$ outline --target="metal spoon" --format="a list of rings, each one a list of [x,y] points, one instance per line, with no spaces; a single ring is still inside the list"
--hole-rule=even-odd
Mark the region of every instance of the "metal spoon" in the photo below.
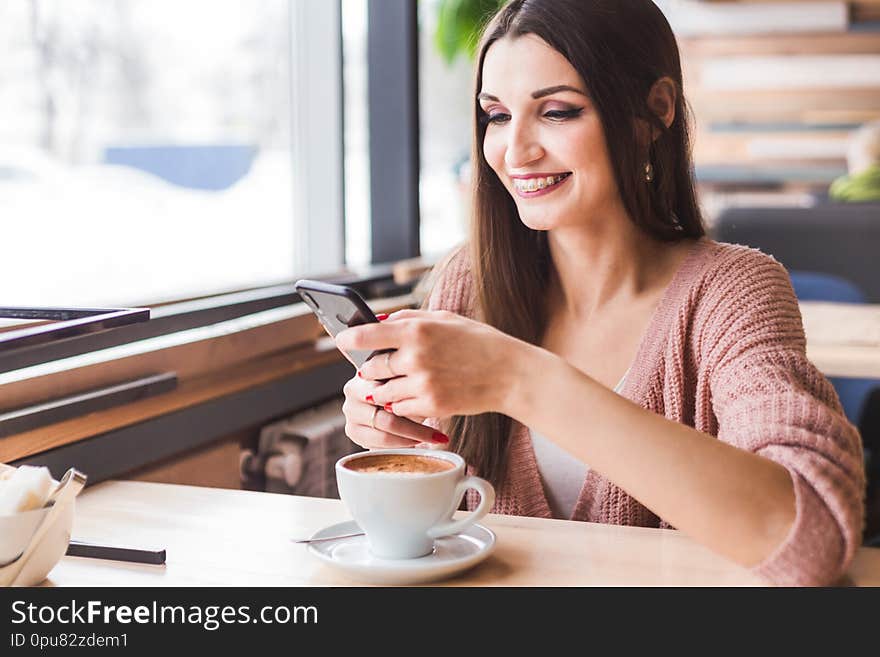
[[[359,536],[363,536],[365,532],[359,532],[350,534],[327,537],[316,538],[300,539],[291,539],[292,543],[303,544],[330,541],[349,538]]]
[[[54,505],[58,499],[61,492],[65,492],[65,495],[71,499],[77,496],[80,491],[85,485],[87,478],[84,474],[73,468],[69,468],[66,472],[59,483],[49,496],[44,506],[49,507]],[[68,483],[72,478],[73,482],[70,486],[70,490],[67,490]]]

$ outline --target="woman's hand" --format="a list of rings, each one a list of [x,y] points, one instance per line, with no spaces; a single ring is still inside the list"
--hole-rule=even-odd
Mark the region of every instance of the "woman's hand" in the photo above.
[[[414,447],[421,443],[446,444],[450,440],[444,434],[422,424],[425,418],[415,417],[399,417],[382,409],[382,404],[373,403],[371,396],[381,384],[356,375],[344,385],[345,401],[342,408],[346,419],[345,433],[355,443],[367,449]]]
[[[363,394],[359,401],[378,406],[395,416],[444,418],[454,415],[472,415],[493,411],[503,412],[510,389],[510,381],[514,381],[517,350],[530,345],[505,334],[490,326],[446,311],[403,310],[393,314],[383,322],[354,327],[337,334],[336,343],[342,351],[393,349],[397,351],[376,356],[362,366],[358,374],[370,387],[356,385],[353,379],[348,387],[353,396]],[[369,424],[366,409],[352,406],[352,417],[356,411],[361,424]],[[391,379],[383,384],[376,383],[383,379]]]

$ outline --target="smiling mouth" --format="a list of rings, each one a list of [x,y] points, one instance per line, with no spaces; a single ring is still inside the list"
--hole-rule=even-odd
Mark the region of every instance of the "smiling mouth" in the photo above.
[[[533,195],[539,192],[548,191],[557,186],[571,175],[571,172],[554,175],[534,177],[524,179],[522,178],[512,178],[513,186],[518,193],[525,195]]]

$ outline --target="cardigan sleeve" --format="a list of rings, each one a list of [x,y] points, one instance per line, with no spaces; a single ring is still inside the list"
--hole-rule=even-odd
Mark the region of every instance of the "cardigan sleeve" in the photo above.
[[[791,475],[796,501],[796,517],[786,538],[768,558],[753,568],[758,574],[773,583],[784,585],[827,585],[839,579],[851,562],[860,543],[863,522],[865,482],[861,440],[855,427],[847,420],[832,385],[806,357],[806,345],[799,308],[786,270],[772,258],[752,249],[742,249],[724,266],[714,268],[718,274],[708,294],[711,316],[700,342],[705,346],[713,412],[718,422],[718,438],[781,464]]]
[[[468,262],[467,250],[466,246],[461,246],[455,249],[433,268],[430,274],[431,279],[430,290],[422,307],[427,310],[446,310],[466,316],[473,316],[473,290],[472,277]]]

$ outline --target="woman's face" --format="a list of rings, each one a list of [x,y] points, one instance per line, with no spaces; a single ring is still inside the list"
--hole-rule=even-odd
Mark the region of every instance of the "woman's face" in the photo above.
[[[537,36],[526,35],[501,39],[492,44],[485,55],[482,74],[482,87],[477,98],[488,122],[483,145],[484,156],[515,201],[523,223],[532,229],[545,230],[562,226],[585,225],[592,218],[623,211],[611,165],[600,119],[588,96],[584,81],[566,58]]]

